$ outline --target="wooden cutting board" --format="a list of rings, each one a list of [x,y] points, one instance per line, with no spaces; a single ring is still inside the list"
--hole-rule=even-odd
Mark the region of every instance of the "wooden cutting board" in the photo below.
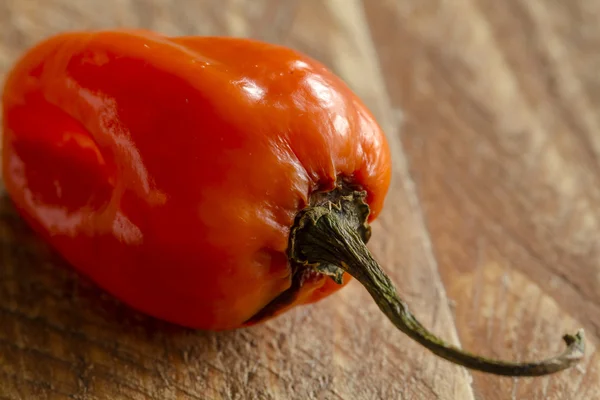
[[[14,211],[5,193],[0,198],[0,399],[528,399],[600,399],[600,361],[596,352],[600,330],[600,57],[600,0],[491,0],[286,0],[178,0],[0,0],[0,81],[23,50],[49,35],[64,30],[121,26],[150,28],[169,34],[231,35],[252,37],[294,47],[324,62],[343,78],[369,105],[388,135],[394,156],[394,178],[384,213],[375,225],[371,247],[421,321],[436,333],[465,348],[491,356],[519,360],[543,358],[562,350],[561,334],[585,327],[589,351],[581,367],[553,376],[534,379],[501,378],[467,371],[437,358],[394,329],[356,282],[316,305],[298,308],[271,322],[249,329],[217,334],[180,329],[136,314],[75,273],[31,233]]]

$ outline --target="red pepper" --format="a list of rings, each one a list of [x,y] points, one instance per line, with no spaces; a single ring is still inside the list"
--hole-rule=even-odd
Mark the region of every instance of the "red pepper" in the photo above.
[[[291,49],[246,39],[211,37],[167,37],[142,30],[61,34],[43,42],[27,52],[10,73],[4,91],[3,175],[6,187],[21,215],[73,266],[132,307],[159,318],[190,327],[215,330],[232,329],[267,320],[295,306],[314,302],[342,288],[352,274],[367,288],[384,313],[403,331],[445,359],[496,374],[535,375],[555,372],[574,364],[583,354],[582,336],[567,336],[568,351],[554,360],[522,365],[482,359],[449,346],[425,330],[410,313],[365,246],[371,232],[368,224],[380,214],[390,181],[390,154],[384,135],[369,111],[344,83],[320,63]]]

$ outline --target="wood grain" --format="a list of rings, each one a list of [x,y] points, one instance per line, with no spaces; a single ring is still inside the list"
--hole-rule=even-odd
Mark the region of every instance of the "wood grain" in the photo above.
[[[137,26],[174,34],[220,34],[253,37],[294,47],[326,63],[350,85],[370,107],[388,135],[394,156],[394,178],[384,213],[375,225],[371,247],[423,323],[445,338],[468,349],[502,358],[526,359],[543,357],[561,350],[560,336],[581,326],[586,329],[589,351],[582,368],[540,379],[510,379],[472,373],[434,357],[392,328],[356,281],[337,294],[313,306],[299,308],[260,327],[218,334],[185,330],[136,314],[78,275],[34,235],[16,215],[5,193],[0,198],[0,399],[600,399],[600,362],[595,351],[600,333],[600,173],[600,84],[598,47],[600,40],[600,1],[490,0],[374,0],[253,0],[168,1],[164,0],[0,0],[0,81],[21,52],[46,36],[63,30]]]

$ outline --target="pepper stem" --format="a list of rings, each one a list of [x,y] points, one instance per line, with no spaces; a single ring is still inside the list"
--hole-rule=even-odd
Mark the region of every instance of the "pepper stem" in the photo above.
[[[364,200],[366,193],[339,188],[332,192],[318,195],[312,203],[299,214],[290,236],[289,257],[294,262],[314,269],[321,273],[331,276],[336,282],[341,282],[341,274],[345,271],[355,278],[366,288],[381,310],[397,328],[438,356],[459,365],[475,370],[498,375],[511,376],[538,376],[552,374],[573,366],[583,358],[585,350],[583,330],[563,337],[567,347],[563,353],[554,357],[540,361],[519,363],[490,359],[475,355],[448,344],[427,330],[413,315],[406,304],[399,296],[392,282],[373,257],[365,244],[370,232],[366,220],[370,209]]]

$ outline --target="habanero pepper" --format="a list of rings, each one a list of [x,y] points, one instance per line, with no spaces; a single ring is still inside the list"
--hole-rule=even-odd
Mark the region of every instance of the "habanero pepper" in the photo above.
[[[533,363],[514,363],[485,359],[447,344],[426,330],[412,315],[367,248],[371,222],[380,214],[390,181],[390,154],[386,139],[370,112],[342,81],[320,63],[291,49],[248,39],[220,37],[168,37],[142,30],[61,33],[27,51],[8,75],[3,94],[3,175],[6,188],[21,216],[72,265],[110,293],[141,312],[187,327],[209,330],[234,329],[266,321],[298,305],[316,302],[342,288],[353,275],[361,283],[396,327],[439,356],[466,367],[500,375],[533,376],[556,372],[576,364],[584,355],[583,333],[564,336],[568,349],[557,357]]]

